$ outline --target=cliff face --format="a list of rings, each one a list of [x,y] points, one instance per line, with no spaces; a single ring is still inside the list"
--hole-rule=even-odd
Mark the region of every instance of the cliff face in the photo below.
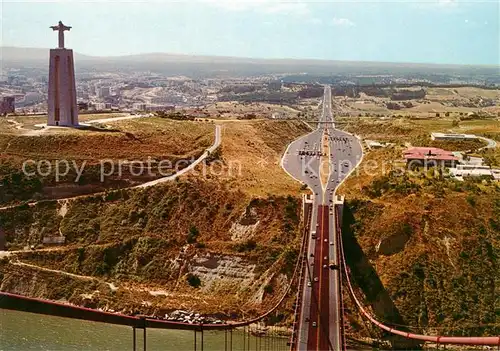
[[[13,252],[0,268],[3,275],[1,290],[39,297],[63,299],[76,303],[92,301],[99,306],[108,305],[118,310],[130,305],[139,308],[145,300],[160,308],[167,308],[182,300],[182,305],[214,313],[218,307],[229,312],[256,311],[264,308],[281,294],[291,273],[295,259],[292,255],[299,240],[300,201],[293,197],[252,198],[219,182],[191,178],[144,190],[124,191],[89,198],[41,203],[35,206],[0,212],[0,216],[9,249],[20,249],[27,245],[39,245],[46,236],[65,236],[65,245]],[[233,236],[237,226],[252,228],[245,235]],[[140,289],[142,298],[135,298],[131,292]],[[203,302],[211,301],[211,306],[203,306]],[[167,295],[172,301],[164,302]],[[146,291],[160,292],[152,295]],[[110,288],[111,283],[118,291]],[[123,296],[131,297],[129,302]]]

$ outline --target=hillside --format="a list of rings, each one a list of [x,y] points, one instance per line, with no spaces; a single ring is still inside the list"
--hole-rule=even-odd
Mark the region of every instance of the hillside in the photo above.
[[[225,167],[238,162],[242,172],[232,174],[222,172],[215,176],[210,168],[206,175],[202,168],[176,181],[142,190],[109,191],[105,194],[69,200],[51,201],[0,211],[0,223],[6,236],[8,249],[14,252],[0,263],[0,289],[32,296],[68,301],[77,304],[134,313],[138,312],[159,315],[175,308],[191,309],[204,313],[223,313],[225,317],[239,318],[263,311],[280,297],[292,274],[300,238],[300,184],[290,180],[277,161],[289,142],[307,130],[300,122],[238,122],[223,124],[222,147],[209,161],[209,167]],[[54,247],[42,246],[43,237],[65,236],[66,244]],[[274,181],[266,186],[257,180],[264,173]],[[262,157],[272,160],[262,168],[257,163]],[[37,250],[22,250],[25,245],[38,246]]]
[[[0,197],[0,206],[18,203],[21,201],[60,198],[92,193],[114,188],[132,186],[173,173],[176,167],[182,168],[200,156],[214,141],[214,124],[183,121],[175,121],[158,118],[140,119],[108,123],[108,125],[84,130],[63,129],[59,130],[37,130],[32,127],[32,117],[11,117],[9,121],[17,123],[16,128],[7,129],[0,133],[0,183],[4,187]],[[26,160],[30,160],[26,165],[27,173],[36,174],[35,178],[28,176],[22,170],[22,165]],[[60,177],[56,176],[58,164]],[[5,123],[10,127],[14,123]]]
[[[401,328],[411,326],[410,330],[421,333],[471,336],[476,335],[498,335],[500,331],[497,307],[500,303],[498,285],[500,279],[498,258],[500,254],[500,188],[498,183],[486,180],[467,180],[463,182],[444,177],[440,173],[431,171],[410,173],[401,171],[400,163],[402,147],[398,146],[422,133],[421,124],[409,122],[403,125],[398,121],[386,121],[384,128],[370,128],[366,121],[351,125],[351,129],[371,137],[376,133],[379,139],[398,142],[393,148],[371,151],[366,154],[360,172],[352,176],[338,192],[345,194],[347,200],[344,216],[344,237],[346,248],[346,256],[357,287],[357,293],[373,310],[378,319]],[[364,326],[359,316],[350,315],[351,332],[375,335],[381,333],[374,328]],[[434,121],[438,124],[444,121]]]

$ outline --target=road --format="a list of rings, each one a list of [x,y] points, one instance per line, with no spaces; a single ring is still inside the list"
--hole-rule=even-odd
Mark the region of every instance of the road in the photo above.
[[[221,125],[216,125],[215,134],[215,138],[214,142],[201,156],[188,166],[184,168],[169,176],[161,178],[136,186],[135,188],[144,188],[156,185],[165,182],[171,181],[185,173],[192,170],[200,163],[209,156],[212,152],[216,150],[219,146],[221,142]]]
[[[477,150],[489,149],[493,149],[497,147],[497,142],[494,140],[487,138],[478,136],[478,138],[486,142],[487,144],[487,145]]]
[[[340,262],[337,252],[337,242],[334,225],[335,221],[333,207],[335,200],[335,192],[337,188],[358,165],[362,157],[362,147],[360,141],[350,134],[336,129],[332,112],[330,87],[326,85],[324,94],[322,114],[318,122],[317,129],[291,143],[288,147],[282,160],[282,166],[293,178],[306,184],[314,193],[313,213],[311,223],[311,235],[308,247],[305,280],[303,286],[301,311],[299,317],[298,343],[297,350],[343,350],[341,330],[342,317],[340,309],[340,279],[338,267]],[[320,176],[320,164],[325,161],[330,163],[329,175],[323,185]],[[322,146],[323,140],[327,141],[328,153]]]

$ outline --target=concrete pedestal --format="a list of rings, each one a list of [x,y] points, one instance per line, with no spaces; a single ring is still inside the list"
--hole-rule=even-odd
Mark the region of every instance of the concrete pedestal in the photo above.
[[[58,49],[50,49],[49,76],[48,101],[48,121],[47,125],[52,126],[78,126],[78,109],[76,99],[76,92],[73,53],[71,49],[58,48]]]

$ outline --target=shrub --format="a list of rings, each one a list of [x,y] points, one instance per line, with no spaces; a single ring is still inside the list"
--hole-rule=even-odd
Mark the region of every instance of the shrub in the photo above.
[[[250,239],[246,241],[247,242],[237,244],[235,248],[239,252],[253,251],[257,246],[256,240]]]
[[[195,288],[197,288],[201,286],[201,281],[199,277],[190,273],[190,274],[187,275],[187,278],[186,278],[189,285]]]
[[[203,242],[198,242],[200,243],[196,243],[195,246],[197,248],[202,249],[206,248],[206,244]]]
[[[466,199],[470,206],[471,205],[473,208],[476,204],[476,201],[474,197],[470,195],[468,195]]]
[[[264,292],[267,294],[272,294],[274,290],[272,285],[268,284],[264,287]]]
[[[199,234],[199,231],[196,226],[191,226],[188,233],[187,238],[187,243],[195,243]]]

